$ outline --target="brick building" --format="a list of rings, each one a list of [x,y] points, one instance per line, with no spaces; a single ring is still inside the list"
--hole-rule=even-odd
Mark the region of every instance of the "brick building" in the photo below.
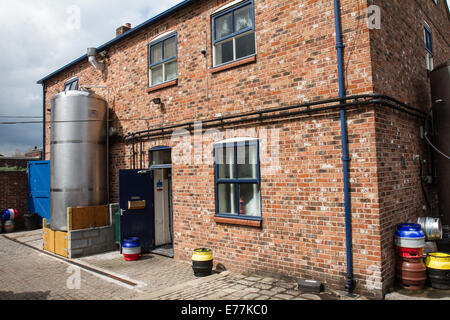
[[[336,41],[335,9],[333,1],[275,1],[265,0],[239,1],[202,0],[186,1],[134,28],[128,25],[118,29],[116,38],[97,48],[97,60],[106,65],[103,71],[94,68],[85,55],[40,80],[45,94],[45,159],[50,159],[50,99],[59,92],[85,85],[106,86],[92,90],[110,100],[110,125],[117,132],[110,142],[110,169],[111,203],[118,200],[118,173],[120,169],[149,168],[150,149],[157,147],[171,147],[173,226],[174,259],[190,260],[195,247],[213,248],[214,260],[229,269],[255,270],[323,281],[328,285],[344,288],[348,269],[346,238],[351,235],[352,276],[359,292],[381,297],[394,282],[394,258],[393,235],[396,224],[431,213],[422,209],[427,200],[421,190],[420,159],[430,159],[430,151],[419,135],[425,113],[430,107],[429,69],[446,61],[450,56],[450,21],[446,1],[419,0],[410,2],[349,0],[341,1],[339,7],[342,33],[345,98],[340,100]],[[340,110],[345,110],[348,137],[349,165],[349,209],[351,213],[351,232],[346,231],[343,171]],[[426,185],[426,190],[431,209],[436,207],[435,187]],[[241,148],[246,148],[245,164],[232,160]]]

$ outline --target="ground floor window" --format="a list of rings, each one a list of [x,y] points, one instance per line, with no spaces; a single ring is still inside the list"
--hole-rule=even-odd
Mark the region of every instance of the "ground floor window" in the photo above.
[[[215,159],[215,181],[216,215],[219,216],[244,218],[257,219],[261,219],[260,161],[259,156],[259,144],[257,139],[230,139],[219,142],[214,145]]]

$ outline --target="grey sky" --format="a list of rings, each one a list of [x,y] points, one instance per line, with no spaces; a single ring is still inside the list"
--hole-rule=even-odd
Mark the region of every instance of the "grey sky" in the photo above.
[[[135,26],[182,1],[179,0],[134,0],[130,1],[112,0],[72,0],[68,1],[54,0],[0,0],[0,32],[2,55],[0,62],[0,116],[42,116],[42,87],[35,82],[64,65],[86,53],[86,47],[96,47],[114,38],[116,28],[128,22]],[[22,152],[34,146],[42,147],[42,124],[0,125],[0,154],[11,155],[17,151]],[[78,28],[73,14],[78,8],[80,12],[80,23]],[[0,118],[0,122],[17,120],[24,121],[24,119],[10,119]],[[30,119],[36,121],[41,119]]]
[[[2,57],[0,61],[0,116],[42,116],[42,87],[35,82],[62,66],[84,54],[87,47],[96,47],[114,38],[116,27],[128,22],[135,26],[182,1],[180,0],[134,0],[130,1],[114,0],[41,0],[37,1],[27,0],[0,0],[0,33]],[[42,126],[38,124],[0,125],[0,154],[11,155],[16,151],[22,152],[34,146],[42,147]],[[73,8],[80,10],[80,27],[74,29],[73,12]],[[11,119],[0,118],[0,122],[15,120]]]

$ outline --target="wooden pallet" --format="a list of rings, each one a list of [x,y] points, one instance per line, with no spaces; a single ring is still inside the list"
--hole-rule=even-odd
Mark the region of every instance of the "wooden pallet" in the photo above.
[[[81,207],[67,208],[67,230],[79,230],[92,228],[96,228],[110,225],[109,208],[108,206],[94,206],[90,207]]]
[[[69,257],[68,239],[69,235],[68,232],[56,231],[50,229],[47,225],[46,219],[43,219],[43,249],[47,251],[51,252],[64,257]]]
[[[52,230],[47,224],[46,219],[43,219],[43,249],[58,255],[65,257],[69,257],[69,233],[73,230],[79,230],[102,227],[110,225],[109,208],[108,206],[95,206],[93,207],[87,207],[67,208],[67,232]]]

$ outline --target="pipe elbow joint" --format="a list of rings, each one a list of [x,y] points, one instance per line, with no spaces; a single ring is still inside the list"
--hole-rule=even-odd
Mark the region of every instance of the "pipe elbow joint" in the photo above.
[[[88,48],[87,51],[88,60],[89,62],[95,69],[103,71],[105,68],[105,63],[101,63],[97,61],[96,57],[97,53],[97,49],[95,48]]]

